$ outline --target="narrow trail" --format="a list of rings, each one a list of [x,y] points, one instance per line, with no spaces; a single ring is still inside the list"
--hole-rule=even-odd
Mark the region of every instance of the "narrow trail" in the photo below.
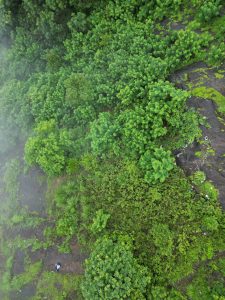
[[[212,100],[191,96],[188,102],[188,107],[193,107],[203,116],[204,116],[209,126],[201,126],[203,140],[207,141],[207,147],[212,148],[212,153],[206,153],[206,144],[201,144],[196,142],[181,151],[179,155],[176,158],[177,164],[181,166],[188,175],[198,170],[204,171],[208,180],[210,180],[219,191],[219,200],[224,210],[225,208],[225,125],[224,116],[220,115],[217,110],[217,105]],[[215,75],[219,68],[208,68],[204,63],[197,63],[176,72],[170,79],[177,87],[188,90],[190,85],[196,86],[201,80],[201,86],[213,88],[225,96],[225,77],[217,78]],[[196,152],[200,151],[206,154],[201,157],[196,157]]]

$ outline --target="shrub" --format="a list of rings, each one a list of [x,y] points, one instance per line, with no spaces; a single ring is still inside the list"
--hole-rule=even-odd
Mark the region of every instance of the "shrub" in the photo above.
[[[208,52],[206,56],[206,60],[208,64],[212,66],[217,65],[219,65],[225,58],[225,43],[223,42],[218,45],[212,45]]]

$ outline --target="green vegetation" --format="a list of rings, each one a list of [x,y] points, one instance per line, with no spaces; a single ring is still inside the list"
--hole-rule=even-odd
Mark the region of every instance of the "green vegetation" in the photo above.
[[[212,87],[203,86],[209,70],[215,74],[214,80],[223,80],[223,70],[215,67],[223,68],[225,57],[224,31],[225,23],[223,1],[217,0],[181,0],[151,1],[137,0],[129,1],[109,0],[105,1],[39,0],[14,1],[2,0],[0,6],[0,110],[1,171],[4,179],[0,183],[1,208],[0,225],[0,261],[2,255],[5,262],[2,266],[0,277],[0,296],[7,298],[13,292],[31,283],[36,287],[36,293],[32,299],[125,299],[172,300],[201,299],[224,300],[224,284],[225,218],[218,199],[218,191],[200,170],[187,177],[181,169],[177,167],[173,153],[179,149],[185,149],[195,141],[202,146],[195,154],[201,165],[217,154],[209,141],[201,141],[202,134],[199,125],[206,126],[205,120],[186,103],[191,95],[215,101],[222,120],[225,112],[225,97]],[[71,251],[75,238],[89,255],[84,265],[84,275],[56,273],[47,271],[41,260],[32,263],[29,256],[52,247],[65,254]],[[22,205],[23,199],[21,180],[24,172],[35,167],[40,169],[48,183],[48,197],[47,209],[43,216]],[[201,60],[210,67],[195,69],[194,73],[203,75],[189,84],[189,74],[185,72],[175,85],[170,81],[176,71]],[[18,275],[13,274],[17,250],[25,254],[24,272]],[[190,91],[182,89],[182,81],[189,87]],[[37,231],[39,235],[31,234]]]
[[[210,262],[211,263],[207,266],[202,266],[195,275],[191,284],[188,285],[187,292],[189,297],[194,300],[200,299],[215,299],[224,300],[225,291],[224,286],[221,282],[224,277],[224,258],[219,258],[218,256],[218,259],[214,261]],[[208,277],[204,275],[207,273]]]
[[[33,264],[28,266],[24,273],[21,274],[14,277],[13,278],[11,282],[11,285],[12,289],[17,290],[21,289],[21,287],[27,284],[32,281],[35,277],[37,277],[41,269],[42,265],[42,263],[41,262],[37,262]]]
[[[215,0],[211,1],[208,1],[202,5],[199,11],[198,17],[201,22],[207,22],[211,20],[217,16],[218,16],[222,7],[220,4],[221,1],[219,0]]]
[[[77,276],[75,276],[59,274],[51,272],[46,272],[46,271],[41,274],[41,276],[38,281],[36,295],[31,299],[34,300],[40,300],[44,299],[53,300],[61,300],[68,299],[68,297],[75,297],[79,300],[82,299],[80,288],[79,289],[81,279]],[[60,289],[57,288],[57,286],[60,286]]]
[[[127,299],[145,299],[144,295],[146,291],[146,287],[150,280],[147,269],[139,265],[133,256],[131,248],[131,241],[126,237],[120,236],[116,238],[112,239],[106,236],[96,241],[94,249],[86,265],[86,270],[85,279],[82,288],[85,299]]]
[[[65,157],[67,153],[69,154],[70,149],[72,145],[72,139],[69,134],[66,130],[60,130],[56,128],[56,124],[54,120],[40,122],[34,130],[36,135],[34,137],[30,137],[27,142],[25,148],[25,159],[29,166],[36,163],[49,175],[55,175],[59,174],[64,169],[65,165]]]

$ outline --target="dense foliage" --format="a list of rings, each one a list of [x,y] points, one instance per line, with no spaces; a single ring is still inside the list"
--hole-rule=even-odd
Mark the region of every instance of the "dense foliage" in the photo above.
[[[37,165],[49,178],[49,189],[54,189],[48,213],[54,219],[55,228],[45,230],[46,237],[53,236],[61,242],[60,251],[70,251],[70,243],[75,235],[90,254],[86,262],[82,290],[84,299],[147,299],[151,300],[166,299],[223,299],[224,289],[224,259],[221,254],[225,248],[225,218],[218,201],[218,192],[200,170],[188,177],[177,167],[173,155],[174,151],[188,146],[201,137],[200,125],[202,120],[198,112],[186,105],[191,94],[170,82],[171,76],[175,71],[194,62],[203,61],[211,65],[220,65],[224,60],[224,4],[219,0],[185,0],[147,1],[141,0],[123,1],[117,0],[97,1],[29,0],[17,1],[1,0],[0,5],[0,36],[2,43],[0,50],[0,128],[8,137],[0,137],[4,146],[0,151],[5,153],[17,145],[23,144],[26,167]],[[62,183],[53,188],[58,179]]]
[[[170,288],[184,277],[192,273],[195,262],[211,259],[216,252],[224,249],[224,218],[217,202],[217,193],[205,179],[196,174],[192,180],[193,184],[197,184],[197,178],[201,178],[200,186],[203,196],[201,197],[194,192],[191,185],[180,171],[175,169],[173,173],[164,184],[159,183],[150,187],[145,181],[137,165],[133,165],[129,162],[125,163],[108,164],[103,166],[94,164],[92,158],[87,165],[87,160],[82,163],[86,168],[80,180],[82,194],[80,196],[81,210],[80,221],[81,225],[79,235],[87,241],[93,240],[92,229],[93,219],[95,220],[94,212],[101,210],[110,216],[106,224],[106,228],[97,234],[103,236],[107,232],[121,232],[131,235],[134,241],[135,252],[140,262],[149,268],[152,279],[148,297],[155,300],[158,296],[151,296],[158,289],[164,289],[167,285],[168,291],[164,293],[172,296],[174,290]],[[205,195],[209,196],[207,201]],[[87,170],[90,170],[87,177]]]

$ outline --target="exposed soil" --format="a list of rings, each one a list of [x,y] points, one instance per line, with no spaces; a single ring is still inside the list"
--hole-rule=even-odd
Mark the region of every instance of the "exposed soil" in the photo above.
[[[21,290],[12,292],[10,294],[10,300],[21,300],[19,299],[27,300],[31,299],[31,297],[35,296],[36,288],[34,283],[29,283],[31,284],[26,284]]]
[[[195,143],[176,153],[176,158],[177,164],[181,166],[188,175],[198,170],[204,171],[208,180],[210,180],[219,191],[219,200],[224,210],[225,208],[225,130],[225,126],[218,118],[217,105],[212,101],[203,99],[196,97],[191,97],[188,102],[188,105],[195,108],[201,115],[205,116],[210,127],[201,126],[203,139],[207,140],[207,145],[212,148],[215,152],[214,154],[207,154],[206,156],[199,158],[194,154],[198,151],[206,152],[206,144]],[[205,87],[212,87],[218,91],[223,95],[225,95],[225,78],[221,78],[219,79],[215,77],[215,73],[219,68],[209,68],[204,64],[200,62],[192,65],[176,72],[170,79],[179,87],[184,89],[188,89],[187,83],[195,84],[200,80]],[[186,74],[187,81],[184,80]],[[221,116],[224,120],[224,116]]]
[[[17,249],[14,257],[14,262],[12,272],[13,275],[18,275],[24,272],[25,271],[24,268],[24,263],[25,255],[24,251],[18,250]]]

